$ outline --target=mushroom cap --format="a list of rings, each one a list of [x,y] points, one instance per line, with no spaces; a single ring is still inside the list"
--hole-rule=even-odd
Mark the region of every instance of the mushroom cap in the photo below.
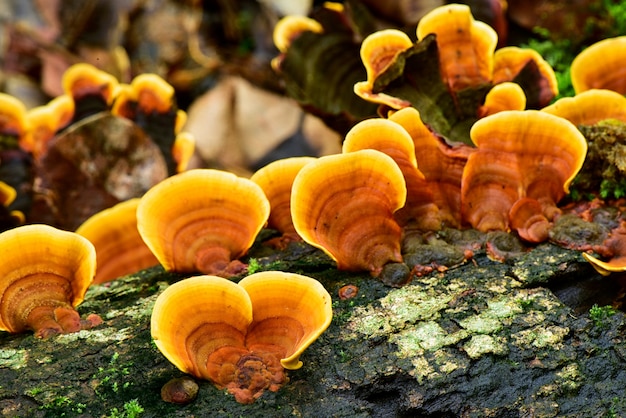
[[[519,199],[525,197],[533,198],[540,202],[547,220],[551,220],[557,211],[556,204],[569,190],[569,185],[582,166],[587,150],[587,144],[585,139],[575,126],[565,119],[541,111],[527,110],[525,111],[503,111],[479,120],[473,125],[470,135],[478,150],[469,157],[465,167],[462,180],[462,210],[464,218],[474,227],[481,230],[508,229],[508,213],[514,203]]]
[[[151,334],[157,347],[166,358],[180,370],[199,378],[210,380],[210,376],[207,370],[207,360],[212,353],[221,348],[226,347],[245,349],[245,337],[249,326],[253,319],[252,303],[244,288],[231,281],[215,276],[197,276],[181,280],[171,285],[158,296],[151,315]]]
[[[144,242],[138,232],[136,213],[140,198],[133,198],[97,213],[92,216],[80,225],[76,232],[88,239],[95,246],[97,258],[97,269],[93,283],[97,284],[113,280],[119,277],[134,273],[140,270],[159,264],[157,259]]]
[[[151,318],[151,333],[156,345],[169,361],[182,371],[212,382],[220,388],[226,387],[240,402],[249,403],[259,396],[265,388],[275,391],[286,381],[282,368],[297,369],[301,367],[300,355],[330,324],[332,317],[331,297],[321,284],[314,279],[293,273],[266,271],[248,276],[237,284],[219,277],[206,275],[188,278],[173,284],[159,295],[154,306]],[[263,363],[263,367],[247,366],[248,361]]]
[[[615,91],[621,94],[626,94],[626,80],[624,63],[626,59],[626,35],[601,40],[589,46],[577,55],[573,60],[570,69],[572,86],[577,94],[590,89],[606,89]]]
[[[308,157],[294,157],[277,160],[270,163],[256,171],[250,178],[250,179],[262,188],[270,204],[271,211],[268,220],[268,227],[275,229],[282,233],[296,233],[291,216],[291,192],[294,179],[303,166],[316,160],[316,157]]]
[[[413,139],[416,157],[420,171],[424,174],[429,187],[433,194],[434,202],[439,209],[439,216],[442,222],[448,226],[457,227],[461,225],[461,180],[463,171],[469,155],[474,152],[476,148],[461,144],[451,146],[433,133],[422,121],[418,109],[407,107],[392,114],[389,119],[401,125]]]
[[[179,173],[187,170],[190,161],[193,155],[195,148],[195,138],[192,133],[185,131],[177,133],[172,149],[172,155],[176,163],[176,171]]]
[[[86,291],[94,278],[96,267],[96,255],[94,247],[87,239],[75,233],[61,230],[42,224],[33,224],[13,228],[0,234],[0,248],[4,257],[0,266],[0,297],[2,301],[0,308],[0,329],[15,333],[31,329],[37,332],[39,327],[29,319],[29,315],[38,308],[76,307],[83,301]]]
[[[293,370],[301,368],[302,364],[299,358],[303,351],[315,341],[330,325],[332,318],[332,303],[331,296],[318,280],[298,274],[276,271],[265,271],[250,275],[239,282],[239,286],[243,287],[252,301],[253,320],[246,338],[246,346],[252,351],[275,347],[275,352],[280,353],[280,362],[284,368]]]
[[[62,86],[65,93],[73,98],[74,101],[79,100],[88,95],[94,95],[102,97],[106,104],[111,104],[114,98],[119,82],[114,76],[88,63],[76,63],[69,67],[64,73],[62,79]]]
[[[612,231],[610,237],[606,240],[604,244],[612,255],[610,258],[604,261],[584,252],[582,254],[585,259],[591,264],[597,272],[604,276],[607,276],[615,272],[626,272],[626,231],[623,230],[623,225]]]
[[[413,43],[406,33],[396,29],[385,29],[370,34],[363,41],[361,45],[360,52],[361,59],[366,70],[367,80],[355,83],[354,88],[355,94],[364,99],[372,102],[385,104],[393,108],[399,109],[411,105],[404,100],[382,93],[373,93],[374,80],[381,74],[387,70],[390,65],[394,62],[399,54],[413,46]]]
[[[404,205],[406,197],[406,186],[401,170],[391,157],[379,151],[367,149],[349,153],[325,156],[304,166],[297,175],[292,186],[291,205],[292,218],[297,233],[308,243],[324,251],[337,262],[338,268],[344,270],[369,271],[374,277],[379,274],[385,264],[392,261],[401,262],[400,246],[401,230],[394,218],[393,213]]]
[[[534,110],[523,111],[504,111],[477,121],[473,126],[470,133],[472,140],[479,150],[492,150],[506,152],[512,152],[525,157],[517,162],[524,171],[526,185],[534,183],[539,175],[544,175],[549,172],[557,175],[558,180],[563,183],[562,192],[569,193],[569,185],[582,166],[587,152],[587,143],[585,138],[572,123],[563,118]]]
[[[155,185],[142,197],[137,210],[138,230],[143,239],[165,269],[169,271],[186,272],[199,272],[216,274],[214,263],[227,263],[244,255],[253,243],[258,233],[268,220],[270,205],[262,189],[255,183],[248,179],[223,171],[211,169],[193,169],[170,177]]]
[[[298,37],[300,33],[307,31],[317,33],[323,33],[323,28],[321,24],[315,20],[304,16],[287,15],[279,20],[274,27],[273,36],[273,42],[277,49],[282,53],[286,52],[294,39]]]
[[[504,82],[496,85],[487,93],[484,103],[479,110],[479,117],[484,117],[506,110],[524,110],[526,106],[526,97],[523,90],[519,84],[512,82]]]
[[[593,125],[603,120],[610,119],[616,119],[626,123],[626,99],[623,95],[612,90],[602,89],[591,89],[582,92],[573,97],[564,97],[557,100],[557,101],[541,110],[548,113],[565,118],[577,126],[584,125]]]
[[[16,145],[18,140],[25,134],[28,129],[28,122],[26,116],[27,111],[23,102],[15,97],[5,93],[0,93],[0,132],[3,136],[8,135],[16,138]]]
[[[0,181],[0,205],[7,207],[14,201],[17,196],[17,192],[16,192],[15,188],[4,182]]]
[[[388,155],[396,162],[403,174],[407,190],[406,204],[394,214],[400,226],[405,226],[408,222],[412,222],[425,229],[439,229],[440,225],[438,209],[433,202],[433,194],[429,188],[423,173],[418,168],[415,152],[415,145],[412,138],[402,125],[391,120],[375,118],[361,121],[351,128],[344,139],[343,148],[343,153],[366,149],[375,149]]]
[[[535,50],[528,48],[521,48],[513,46],[510,46],[497,49],[494,54],[493,84],[497,84],[515,81],[525,68],[530,65],[536,66],[539,77],[531,86],[538,91],[528,91],[524,94],[529,98],[529,102],[535,103],[535,100],[530,99],[536,97],[536,102],[539,108],[546,106],[558,93],[558,84],[554,71],[548,62]],[[524,110],[522,109],[510,109],[513,110]]]
[[[429,34],[435,34],[440,58],[440,66],[443,79],[453,91],[458,91],[471,86],[475,86],[491,82],[494,62],[493,56],[497,43],[497,32],[484,22],[474,20],[469,5],[451,4],[435,8],[420,19],[416,31],[418,40],[422,40]]]

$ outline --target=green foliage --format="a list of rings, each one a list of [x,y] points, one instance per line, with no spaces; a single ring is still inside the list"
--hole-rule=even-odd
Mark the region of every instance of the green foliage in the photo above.
[[[622,178],[618,180],[605,179],[601,181],[600,188],[600,197],[603,199],[608,199],[613,198],[618,199],[626,196],[626,179]]]
[[[134,399],[125,403],[123,406],[123,410],[121,411],[116,408],[112,408],[110,412],[109,418],[136,418],[140,416],[144,412],[144,408],[140,405],[137,399]]]
[[[67,416],[71,411],[72,415],[83,413],[86,406],[84,403],[76,403],[66,396],[57,396],[47,403],[41,406],[40,409],[46,411],[48,416],[62,417]]]
[[[250,258],[248,262],[248,274],[253,274],[259,271],[261,271],[261,266],[257,259],[253,258]]]
[[[130,373],[129,367],[133,364],[129,363],[118,364],[119,353],[115,352],[111,358],[108,367],[99,367],[97,372],[92,377],[100,382],[96,386],[95,391],[99,396],[104,397],[107,392],[111,392],[116,394],[122,389],[128,388],[132,383],[127,380]]]
[[[594,323],[596,327],[603,328],[607,326],[605,321],[616,313],[617,311],[616,309],[609,305],[601,307],[595,304],[590,308],[589,314],[591,319]]]

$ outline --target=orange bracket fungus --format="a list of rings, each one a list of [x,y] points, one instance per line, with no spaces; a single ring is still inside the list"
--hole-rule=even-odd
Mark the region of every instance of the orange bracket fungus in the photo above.
[[[82,120],[90,116],[103,111],[109,110],[117,91],[119,84],[118,80],[112,75],[88,63],[78,63],[71,66],[63,73],[62,84],[65,94],[73,98],[74,104],[74,111],[72,123]]]
[[[394,218],[394,212],[404,206],[406,195],[406,186],[401,170],[391,157],[377,150],[366,149],[347,153],[321,157],[303,167],[294,180],[291,198],[292,219],[296,230],[303,240],[325,252],[334,259],[341,270],[368,271],[375,277],[379,276],[384,266],[391,262],[402,262],[400,249],[402,230]]]
[[[452,91],[459,91],[465,88],[491,82],[493,67],[493,56],[497,43],[497,32],[484,22],[474,20],[469,6],[458,4],[450,4],[435,8],[421,19],[417,26],[417,37],[420,41],[430,34],[436,34],[441,72],[444,81]]]
[[[166,270],[180,272],[198,272],[229,277],[243,272],[246,266],[239,260],[250,248],[259,232],[265,225],[270,213],[270,204],[260,186],[250,180],[225,171],[210,169],[194,169],[169,177],[153,187],[142,197],[137,210],[137,227],[142,238]]]
[[[509,82],[503,82],[503,83],[495,85],[486,95],[484,103],[478,110],[478,116],[482,118],[505,110],[524,110],[526,107],[526,97],[524,91],[517,83]]]
[[[592,265],[597,272],[604,276],[607,276],[612,273],[617,272],[626,272],[626,229],[624,223],[611,232],[611,234],[604,244],[610,255],[607,259],[601,260],[585,252],[582,253],[583,257]]]
[[[159,147],[168,167],[169,176],[178,172],[187,164],[183,160],[188,160],[193,149],[194,142],[190,134],[181,137],[180,142],[177,137],[187,117],[184,111],[177,109],[174,88],[162,78],[155,74],[147,73],[136,76],[129,86],[126,85],[119,89],[119,93],[116,98],[111,111],[114,115],[124,117],[134,122],[143,129],[146,133]]]
[[[88,239],[95,246],[97,258],[97,269],[93,283],[97,284],[107,282],[152,266],[159,264],[157,259],[141,238],[137,229],[136,211],[140,198],[133,198],[106,209],[93,215],[82,224],[75,232]]]
[[[201,379],[211,380],[219,389],[224,389],[233,394],[238,402],[248,404],[260,397],[265,390],[276,391],[288,381],[284,369],[295,370],[302,366],[299,356],[328,328],[332,319],[331,297],[321,284],[310,277],[287,272],[266,271],[253,274],[243,279],[237,284],[216,276],[197,276],[182,280],[169,286],[157,299],[151,316],[151,333],[155,343],[164,356],[180,370]]]
[[[290,241],[297,240],[301,240],[294,227],[291,215],[291,191],[294,179],[302,167],[315,160],[315,157],[294,157],[277,160],[263,167],[255,172],[250,179],[262,188],[270,204],[271,209],[268,220],[267,227],[275,229],[283,235],[276,241],[272,241],[279,247],[283,247]]]
[[[496,51],[497,35],[493,29],[484,23],[474,19],[468,5],[450,4],[435,8],[421,19],[417,26],[417,42],[411,42],[406,34],[397,30],[387,29],[371,34],[364,39],[361,48],[362,59],[368,75],[367,81],[355,83],[355,93],[365,100],[380,104],[379,113],[384,113],[385,107],[399,109],[410,106],[418,109],[424,122],[433,130],[450,142],[461,142],[470,145],[469,131],[474,122],[481,117],[495,112],[494,99],[506,106],[497,110],[516,110],[522,108],[539,108],[545,106],[556,94],[556,78],[550,66],[536,52],[519,48]],[[522,88],[525,98],[520,97],[519,91],[513,91],[513,97],[507,98],[504,91],[493,92],[498,96],[485,103],[485,96],[494,86],[506,82],[515,82]]]
[[[546,241],[549,224],[561,210],[556,206],[569,190],[569,185],[582,166],[587,150],[587,142],[575,126],[565,119],[541,111],[527,110],[523,111],[503,111],[480,120],[472,127],[471,136],[478,150],[471,154],[465,167],[462,182],[462,212],[465,220],[480,231],[499,230],[508,230],[511,226],[520,227],[517,231],[523,239],[532,242]],[[532,217],[532,222],[541,222],[543,226],[528,224]]]
[[[508,82],[513,82],[524,86],[524,91],[526,107],[532,109],[538,109],[548,105],[551,101],[558,93],[558,85],[554,71],[548,62],[535,50],[528,48],[522,48],[511,46],[497,49],[494,54],[494,64],[492,82],[495,85]],[[512,110],[524,110],[523,109],[509,109]]]
[[[27,142],[30,128],[26,115],[27,111],[22,101],[8,94],[0,93],[0,180],[16,190],[16,195],[10,205],[10,210],[16,210],[25,214],[29,212],[32,202],[32,160],[28,153],[22,146]]]
[[[392,120],[373,118],[357,123],[347,134],[343,143],[343,153],[365,149],[374,149],[389,155],[396,162],[403,174],[407,190],[406,204],[400,209],[394,215],[400,226],[405,227],[409,224],[413,227],[425,230],[438,230],[441,226],[439,215],[439,210],[433,201],[433,194],[429,188],[423,173],[419,169],[415,154],[415,146],[412,138],[402,126]]]
[[[626,49],[626,35],[617,37],[604,39],[586,48],[575,57],[571,64],[570,70],[572,86],[577,94],[590,89],[605,89],[612,90],[622,95],[626,94],[626,79],[625,75]]]
[[[19,211],[8,209],[9,205],[15,200],[17,193],[15,189],[9,185],[1,181],[0,182],[0,232],[13,228],[24,223],[25,217],[23,213]]]
[[[82,320],[75,309],[83,300],[86,291],[93,279],[96,268],[96,256],[94,247],[87,239],[75,233],[61,230],[46,225],[34,224],[14,228],[0,234],[0,246],[2,250],[3,258],[0,268],[0,330],[16,333],[32,330],[35,336],[40,338],[92,328],[102,322],[99,316],[93,314]]]
[[[542,111],[565,118],[577,126],[584,125],[594,125],[602,120],[612,119],[619,120],[626,123],[626,99],[623,95],[612,90],[602,89],[590,89],[575,95],[574,97],[562,97],[552,104],[541,109]]]
[[[389,119],[401,125],[409,134],[413,140],[415,149],[415,154],[419,169],[424,175],[429,188],[433,194],[434,202],[439,209],[439,217],[443,225],[451,227],[461,227],[461,180],[464,168],[469,155],[476,149],[462,143],[451,145],[447,143],[440,137],[434,134],[422,121],[419,113],[416,108],[409,107],[400,110],[390,115]]]

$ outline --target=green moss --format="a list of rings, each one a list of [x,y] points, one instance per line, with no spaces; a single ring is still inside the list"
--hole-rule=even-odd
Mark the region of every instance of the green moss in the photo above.
[[[606,320],[617,313],[617,310],[610,306],[609,305],[600,307],[595,303],[590,309],[589,314],[590,318],[594,323],[595,326],[599,328],[604,328],[608,327]]]

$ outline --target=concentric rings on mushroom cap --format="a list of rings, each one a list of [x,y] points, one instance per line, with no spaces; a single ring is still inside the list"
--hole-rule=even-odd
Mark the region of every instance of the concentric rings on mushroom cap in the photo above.
[[[221,170],[205,169],[195,169],[169,177],[153,187],[142,197],[137,210],[138,230],[143,239],[166,270],[181,272],[201,272],[214,275],[223,264],[242,257],[252,245],[257,235],[268,219],[270,209],[270,205],[262,189],[252,181]]]

